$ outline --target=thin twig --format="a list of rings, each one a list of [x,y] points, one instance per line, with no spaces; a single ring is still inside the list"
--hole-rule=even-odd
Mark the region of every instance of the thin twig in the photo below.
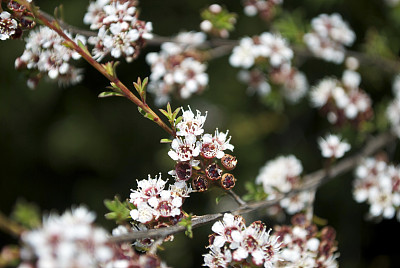
[[[1,212],[0,213],[0,229],[4,231],[4,232],[13,235],[11,236],[19,237],[25,230],[25,228],[21,226],[21,225],[14,221],[13,221]]]
[[[209,214],[201,216],[193,216],[192,221],[192,229],[197,228],[203,225],[213,222],[222,218],[224,213],[241,214],[248,213],[257,210],[266,208],[276,204],[285,197],[290,197],[303,191],[313,191],[323,184],[351,170],[364,158],[370,156],[387,145],[395,141],[396,138],[390,133],[383,133],[374,138],[371,139],[360,152],[352,156],[350,156],[340,161],[331,168],[329,173],[322,169],[307,175],[303,177],[304,183],[299,187],[286,194],[278,194],[274,200],[267,200],[250,203],[246,203],[238,208],[234,210],[213,214]],[[155,238],[164,237],[187,230],[184,226],[176,225],[174,226],[157,229],[152,229],[145,231],[138,231],[123,235],[110,238],[110,241],[115,242],[123,242],[143,238]]]
[[[241,197],[237,195],[233,190],[231,190],[227,191],[228,194],[232,196],[233,199],[241,206],[245,206],[247,203],[240,198]]]

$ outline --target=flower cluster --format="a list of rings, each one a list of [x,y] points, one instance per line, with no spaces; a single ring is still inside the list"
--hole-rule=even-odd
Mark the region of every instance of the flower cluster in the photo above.
[[[281,251],[279,255],[279,260],[275,267],[312,267],[331,268],[338,267],[337,259],[338,255],[336,252],[337,248],[337,243],[335,239],[336,233],[332,227],[327,226],[319,231],[317,226],[308,222],[303,214],[297,214],[292,217],[292,226],[274,226],[274,234],[278,239],[277,243],[281,243]]]
[[[283,2],[283,0],[245,0],[243,1],[244,9],[244,13],[248,16],[254,16],[258,14],[262,19],[267,20],[267,21],[271,19],[274,13],[275,7],[277,5],[281,5]]]
[[[326,78],[320,81],[317,85],[313,87],[310,93],[311,101],[313,106],[320,109],[322,113],[327,115],[327,119],[331,124],[335,124],[340,126],[347,122],[349,122],[358,127],[360,123],[369,119],[373,116],[372,101],[365,91],[362,90],[359,86],[361,79],[360,75],[355,71],[350,69],[346,69],[343,74],[341,82],[335,78]]]
[[[329,134],[324,138],[319,138],[318,141],[319,146],[321,150],[322,156],[326,158],[332,158],[337,159],[343,157],[343,156],[346,152],[350,150],[351,147],[350,144],[344,141],[341,141],[341,139],[338,135]]]
[[[7,9],[11,12],[4,11],[0,5],[0,40],[17,39],[21,37],[24,30],[33,28],[35,26],[35,22],[32,18],[34,17],[32,13],[23,5],[19,4],[16,0],[9,0],[3,1],[0,4],[3,2],[7,2]],[[26,2],[32,2],[31,1]]]
[[[399,138],[400,136],[400,75],[397,75],[394,80],[392,90],[395,96],[388,106],[386,111],[386,115],[391,125],[393,131]]]
[[[232,170],[236,167],[237,161],[235,157],[229,154],[225,154],[225,150],[233,151],[234,147],[230,142],[231,137],[228,137],[228,133],[221,132],[217,129],[214,135],[208,133],[204,134],[203,126],[206,119],[206,115],[202,115],[198,110],[196,115],[191,111],[190,107],[185,111],[183,110],[182,120],[176,124],[177,136],[172,142],[171,149],[168,154],[176,162],[175,169],[169,173],[175,177],[177,181],[187,181],[192,179],[192,185],[193,189],[199,192],[206,191],[212,182],[219,182],[220,186],[227,190],[231,189],[235,186],[236,178],[230,173],[225,172]]]
[[[212,4],[206,9],[202,11],[201,15],[203,19],[200,25],[201,30],[206,33],[216,36],[220,37],[225,38],[229,37],[229,31],[232,31],[236,22],[236,16],[234,13],[230,13],[219,5],[217,4]]]
[[[370,205],[369,212],[370,216],[375,217],[382,217],[388,219],[394,218],[397,210],[397,218],[400,222],[400,168],[389,164],[384,160],[380,158],[367,158],[358,166],[355,172],[355,177],[353,193],[355,200],[360,203],[362,202],[366,202]]]
[[[183,216],[182,207],[185,198],[189,197],[192,189],[183,182],[177,182],[173,185],[169,186],[168,190],[165,188],[167,181],[162,180],[161,174],[153,179],[149,176],[148,179],[141,180],[137,182],[137,190],[132,190],[130,197],[130,201],[136,208],[130,211],[131,218],[136,221],[145,224],[151,228],[158,228],[162,225],[168,223],[174,223]]]
[[[343,20],[340,14],[335,13],[331,15],[323,14],[311,20],[312,32],[304,35],[304,40],[310,50],[314,55],[327,61],[333,62],[338,64],[343,62],[345,55],[345,50],[344,46],[351,46],[356,38],[355,34]]]
[[[234,67],[240,67],[248,69],[254,65],[256,61],[267,60],[272,68],[276,68],[281,66],[281,65],[290,63],[293,56],[293,51],[289,47],[286,40],[279,35],[267,32],[263,32],[260,36],[256,36],[252,38],[248,37],[241,38],[239,45],[234,48],[232,54],[229,59],[230,64]]]
[[[289,48],[285,39],[277,35],[266,32],[258,36],[252,38],[248,37],[241,39],[239,46],[235,47],[232,54],[229,59],[231,65],[235,67],[239,67],[243,68],[238,75],[239,80],[247,84],[249,92],[257,92],[260,96],[265,96],[269,95],[273,88],[270,84],[270,82],[274,85],[278,86],[281,95],[291,103],[296,103],[305,95],[308,89],[308,84],[307,79],[303,73],[291,66],[291,60],[293,56],[293,51]],[[266,72],[262,71],[266,68]]]
[[[129,63],[137,57],[146,40],[152,39],[152,26],[151,22],[146,22],[138,19],[138,12],[136,6],[136,1],[116,0],[98,0],[89,4],[88,10],[84,17],[84,23],[90,25],[90,29],[94,30],[98,30],[98,35],[88,39],[89,44],[94,45],[93,53],[93,57],[99,61],[103,59],[108,54],[115,58],[125,58]]]
[[[210,252],[204,255],[204,262],[203,266],[206,266],[214,268],[219,267],[236,267],[236,265],[248,265],[252,264],[258,266],[268,267],[274,268],[279,259],[280,244],[277,237],[270,235],[270,230],[268,231],[266,226],[260,221],[256,221],[246,227],[244,219],[240,216],[236,216],[226,213],[221,221],[216,221],[212,227],[213,234],[209,238],[209,246]]]
[[[284,194],[288,193],[294,188],[299,186],[301,181],[300,174],[302,173],[303,169],[301,162],[293,155],[281,156],[268,162],[261,168],[256,180],[256,184],[262,184],[264,191],[268,196],[267,199],[274,199],[277,195],[282,193]],[[282,199],[279,204],[279,207],[275,207],[270,210],[270,214],[277,214],[284,207],[288,214],[293,214],[299,212],[304,209],[306,205],[310,200],[311,196],[309,192],[304,191],[298,194]]]
[[[76,60],[81,57],[78,53],[64,45],[64,39],[52,30],[46,27],[39,27],[38,29],[32,30],[26,40],[25,50],[21,56],[15,60],[15,65],[17,70],[29,70],[29,78],[27,83],[30,88],[35,88],[43,75],[47,75],[50,79],[57,80],[60,85],[67,85],[79,83],[83,78],[81,69],[75,67],[70,63],[72,59]],[[77,35],[75,41],[79,40],[83,43],[85,43],[85,37]],[[71,37],[67,32],[66,34]]]
[[[44,220],[43,226],[39,229],[28,231],[22,234],[22,240],[25,245],[21,252],[21,256],[22,262],[18,268],[34,268],[57,267],[72,268],[119,267],[123,268],[134,267],[148,267],[144,264],[155,263],[161,264],[159,259],[155,256],[145,254],[141,255],[136,254],[130,244],[124,243],[117,245],[109,242],[110,234],[103,228],[97,227],[93,224],[95,217],[94,213],[81,206],[66,212],[60,216],[54,214]]]
[[[208,84],[208,76],[205,72],[207,67],[201,60],[201,55],[196,51],[195,47],[203,42],[206,38],[203,33],[189,32],[179,34],[175,39],[176,43],[170,42],[162,43],[160,53],[153,52],[146,55],[146,61],[151,67],[150,84],[149,82],[148,91],[156,95],[156,104],[161,105],[167,103],[170,97],[169,95],[175,92],[179,97],[184,99],[189,98],[192,94],[202,92]]]

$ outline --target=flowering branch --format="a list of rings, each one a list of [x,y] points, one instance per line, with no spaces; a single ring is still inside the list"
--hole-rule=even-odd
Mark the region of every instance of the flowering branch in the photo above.
[[[323,169],[314,172],[304,176],[304,182],[301,186],[286,194],[277,194],[275,199],[243,204],[234,210],[200,216],[193,216],[192,221],[192,227],[193,229],[223,218],[224,213],[240,214],[247,213],[260,209],[266,208],[276,204],[284,198],[292,196],[302,191],[315,190],[320,186],[342,174],[343,174],[351,170],[364,158],[373,154],[385,146],[395,141],[396,138],[390,133],[386,132],[370,140],[360,152],[350,157],[345,158],[332,167],[328,172]],[[169,227],[135,232],[110,238],[110,241],[115,242],[124,242],[142,238],[150,238],[163,237],[185,231],[186,227],[177,225]]]
[[[32,11],[38,20],[45,25],[59,34],[66,42],[69,47],[77,52],[91,65],[110,81],[112,85],[119,89],[124,96],[134,103],[148,115],[147,117],[149,118],[157,124],[168,133],[174,137],[174,131],[162,121],[160,117],[145,103],[138,98],[118,79],[116,75],[107,70],[106,66],[101,64],[94,60],[86,48],[77,44],[63,32],[57,20],[53,19],[46,14],[39,10],[35,10],[33,7]]]

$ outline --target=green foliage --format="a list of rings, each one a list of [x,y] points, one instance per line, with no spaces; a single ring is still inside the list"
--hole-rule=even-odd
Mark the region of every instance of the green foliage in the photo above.
[[[142,83],[140,76],[137,80],[136,84],[135,81],[133,84],[135,88],[139,94],[143,103],[146,103],[146,89],[148,82],[148,77],[145,78]]]
[[[121,224],[126,222],[130,217],[130,210],[133,209],[133,205],[126,200],[122,203],[117,195],[116,197],[115,195],[114,200],[104,200],[104,203],[107,208],[110,212],[106,214],[105,213],[105,218],[109,220],[114,220],[117,224]]]
[[[182,119],[182,117],[181,116],[177,118],[177,116],[180,110],[180,108],[175,109],[172,113],[172,109],[170,103],[168,102],[167,106],[167,110],[159,109],[159,111],[165,115],[169,122],[172,128],[175,128],[175,125],[181,121]]]
[[[188,214],[190,215],[186,215],[186,217],[182,218],[180,222],[178,224],[185,227],[186,228],[185,235],[189,237],[189,238],[193,238],[192,225],[192,214]]]
[[[246,201],[258,201],[265,200],[268,196],[264,191],[262,186],[260,185],[256,185],[252,182],[246,182],[245,187],[247,191],[247,194],[243,196],[243,200]]]
[[[117,77],[116,74],[116,68],[119,64],[119,62],[118,61],[114,62],[115,61],[111,61],[104,64],[101,64],[108,74],[113,77]],[[80,47],[82,48],[81,45]],[[90,53],[89,54],[90,56]]]
[[[33,229],[39,227],[41,224],[41,213],[39,208],[36,204],[32,203],[30,203],[22,199],[19,199],[16,203],[14,208],[11,214],[11,218],[23,226],[29,229]]]
[[[285,12],[278,18],[274,22],[273,26],[273,30],[280,33],[284,37],[292,44],[303,44],[303,37],[306,32],[308,32],[307,25],[303,18],[304,16],[301,10],[298,9],[289,13]]]
[[[229,13],[224,7],[219,13],[215,13],[211,11],[208,9],[203,10],[201,13],[201,19],[210,21],[214,28],[218,30],[222,30],[233,31],[234,29],[234,24],[236,21],[237,14],[233,13]]]
[[[393,58],[395,54],[391,51],[388,38],[384,35],[384,33],[374,28],[370,28],[366,33],[365,42],[363,49],[368,55],[375,56],[375,57],[380,56],[386,58]]]

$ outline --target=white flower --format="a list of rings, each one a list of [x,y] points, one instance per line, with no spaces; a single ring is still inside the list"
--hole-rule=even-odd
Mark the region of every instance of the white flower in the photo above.
[[[229,247],[232,249],[236,249],[239,245],[243,238],[242,232],[245,228],[244,219],[240,216],[235,216],[229,213],[225,213],[222,221],[218,221],[214,223],[212,227],[212,231],[217,234],[213,242],[213,246],[219,248],[223,247],[226,242],[230,243]]]
[[[231,262],[232,260],[232,254],[230,250],[226,248],[222,249],[219,247],[210,246],[210,253],[202,255],[204,256],[204,262],[203,266],[207,266],[211,268],[227,268]]]
[[[141,203],[146,202],[150,198],[159,195],[162,190],[164,190],[167,181],[162,180],[161,175],[160,173],[158,177],[156,176],[153,180],[148,174],[148,179],[140,180],[142,181],[137,181],[137,190],[131,190],[132,192],[130,195],[130,202],[137,206]]]
[[[293,56],[293,51],[289,48],[285,39],[278,35],[275,35],[268,32],[260,34],[260,45],[258,46],[263,46],[267,48],[260,56],[269,57],[270,63],[273,67],[278,67],[285,63],[290,63]]]
[[[253,41],[250,37],[246,37],[242,39],[241,38],[239,46],[236,46],[233,50],[231,55],[229,59],[229,63],[234,67],[242,67],[247,69],[253,66],[256,55],[254,53],[255,49],[255,45]]]
[[[334,90],[337,86],[338,82],[336,79],[331,78],[327,78],[322,80],[314,87],[313,87],[310,93],[311,101],[312,105],[319,108],[324,106],[328,101],[330,97],[331,97]]]
[[[324,138],[319,138],[318,143],[322,153],[322,156],[326,158],[342,158],[345,153],[346,152],[350,150],[351,146],[346,142],[341,140],[339,136],[331,134],[329,134]]]
[[[172,149],[168,152],[168,154],[173,160],[178,161],[189,161],[193,159],[195,157],[199,155],[200,151],[200,143],[197,141],[195,136],[189,135],[191,136],[187,136],[183,139],[179,137],[174,139],[171,144]]]
[[[16,20],[13,18],[12,18],[10,13],[6,11],[2,11],[0,14],[0,40],[6,40],[12,37],[15,33],[17,28],[18,28],[18,24]]]
[[[203,127],[207,116],[207,111],[204,116],[202,116],[200,111],[196,110],[196,117],[189,106],[187,111],[185,111],[182,107],[182,120],[175,126],[178,130],[176,134],[176,135],[181,136],[195,135],[196,136],[202,135],[204,131]]]
[[[67,268],[78,267],[96,267],[99,265],[104,265],[114,257],[114,250],[108,242],[109,234],[103,229],[92,225],[95,217],[94,213],[81,206],[66,212],[60,216],[53,214],[43,220],[43,226],[39,229],[25,232],[22,236],[22,240],[29,248],[37,259],[36,267],[63,267]],[[30,261],[24,260],[24,256],[22,256],[23,261]]]

